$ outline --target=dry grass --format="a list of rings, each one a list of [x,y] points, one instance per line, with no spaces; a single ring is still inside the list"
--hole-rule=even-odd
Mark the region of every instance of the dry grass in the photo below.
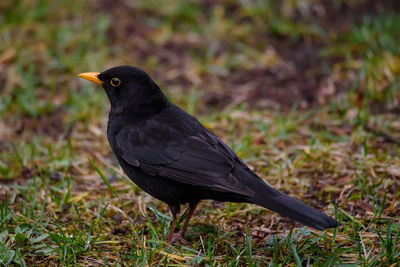
[[[304,1],[305,5],[291,5],[292,1],[283,1],[282,7],[267,0],[268,8],[249,3],[201,1],[199,5],[193,2],[171,1],[161,9],[151,1],[131,3],[101,0],[92,3],[76,1],[26,1],[4,1],[0,6],[5,11],[0,17],[0,80],[4,86],[0,90],[0,259],[3,265],[165,265],[170,266],[217,265],[326,265],[397,266],[399,256],[400,214],[399,103],[398,34],[400,19],[391,9],[398,8],[386,3],[378,13],[368,1],[342,1],[337,8],[320,1]],[[175,102],[196,116],[235,150],[242,159],[264,179],[275,187],[337,218],[342,224],[336,231],[316,232],[254,205],[204,201],[191,221],[186,237],[190,245],[167,246],[164,237],[171,220],[166,204],[152,198],[126,179],[111,153],[105,134],[108,105],[103,92],[74,78],[76,74],[85,71],[100,71],[108,66],[121,64],[137,65],[147,70]],[[90,163],[89,158],[102,171],[118,195],[113,194]],[[342,28],[331,21],[343,14]],[[332,17],[315,12],[322,8],[331,11]],[[371,43],[378,35],[380,42]]]

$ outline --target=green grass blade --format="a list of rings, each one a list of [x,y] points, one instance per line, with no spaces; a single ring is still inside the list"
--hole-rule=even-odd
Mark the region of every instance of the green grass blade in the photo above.
[[[102,172],[95,164],[92,160],[88,158],[88,160],[89,162],[99,175],[107,186],[113,193],[116,197],[119,197],[118,193],[115,190],[108,181],[104,174]]]

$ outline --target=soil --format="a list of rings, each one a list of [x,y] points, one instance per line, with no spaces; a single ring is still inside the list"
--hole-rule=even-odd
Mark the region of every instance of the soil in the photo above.
[[[197,80],[190,75],[187,70],[187,62],[191,55],[198,54],[202,46],[208,47],[207,40],[196,40],[192,42],[185,38],[179,38],[179,34],[174,34],[171,39],[164,42],[158,42],[153,40],[154,33],[157,29],[151,27],[144,21],[154,18],[160,19],[160,15],[151,10],[137,10],[134,5],[130,5],[122,0],[118,0],[120,9],[108,9],[115,4],[114,0],[100,0],[94,8],[111,10],[111,24],[109,34],[109,38],[115,45],[124,47],[130,54],[124,56],[132,57],[132,62],[146,62],[155,56],[160,64],[149,70],[145,69],[156,81],[161,81],[164,86],[175,85],[179,84],[183,89],[196,87],[204,94],[203,101],[206,106],[220,108],[232,103],[236,104],[245,102],[249,106],[254,108],[271,107],[279,109],[290,109],[296,104],[298,108],[306,109],[325,104],[332,98],[336,97],[350,88],[351,81],[345,80],[336,80],[331,77],[333,65],[343,59],[322,57],[321,52],[324,47],[333,40],[328,35],[324,38],[300,38],[295,42],[284,36],[273,35],[269,32],[259,34],[265,37],[263,41],[269,46],[273,48],[280,58],[281,63],[273,67],[256,68],[248,70],[241,69],[233,70],[227,75],[214,75],[209,73],[202,76]],[[306,18],[299,12],[295,12],[291,18],[294,22],[299,21],[317,24],[327,32],[334,31],[337,36],[351,29],[351,25],[359,23],[364,15],[377,15],[384,9],[395,12],[400,10],[400,1],[374,1],[366,0],[343,2],[340,7],[332,5],[332,1],[324,1],[312,3],[310,7],[311,13]],[[203,0],[201,6],[207,13],[220,2],[217,1]],[[223,3],[231,13],[236,12],[236,8],[234,3],[228,1]]]

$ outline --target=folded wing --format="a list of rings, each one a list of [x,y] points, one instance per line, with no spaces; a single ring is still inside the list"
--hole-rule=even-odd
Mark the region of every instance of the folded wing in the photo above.
[[[132,165],[141,168],[143,172],[151,175],[155,175],[181,183],[195,186],[215,191],[238,194],[248,197],[254,196],[254,192],[250,189],[238,181],[232,174],[233,167],[232,160],[224,151],[220,151],[211,141],[201,136],[185,136],[181,133],[167,124],[159,124],[150,122],[145,127],[139,128],[131,126],[125,126],[116,136],[116,143],[124,161]]]

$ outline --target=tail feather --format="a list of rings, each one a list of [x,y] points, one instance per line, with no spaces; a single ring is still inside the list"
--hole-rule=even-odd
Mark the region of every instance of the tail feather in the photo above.
[[[324,229],[337,227],[339,224],[336,220],[330,217],[310,206],[309,206],[302,202],[280,192],[266,184],[264,184],[263,188],[258,188],[256,194],[252,200],[253,203],[264,207],[268,209],[276,212],[286,217],[290,218],[303,224],[318,230],[324,230]]]

